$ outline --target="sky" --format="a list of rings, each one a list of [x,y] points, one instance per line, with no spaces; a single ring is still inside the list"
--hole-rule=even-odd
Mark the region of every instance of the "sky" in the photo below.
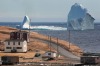
[[[100,22],[100,0],[0,0],[0,22],[18,22],[22,21],[25,15],[29,16],[29,17],[32,21],[33,22],[67,22],[67,18],[69,17],[67,17],[72,5],[76,4],[74,3],[79,3],[83,5],[86,9],[87,7],[88,12],[95,18],[95,22]]]

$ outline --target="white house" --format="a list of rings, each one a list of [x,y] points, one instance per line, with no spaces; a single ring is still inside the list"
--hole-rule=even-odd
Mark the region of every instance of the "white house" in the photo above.
[[[27,41],[25,40],[7,40],[4,42],[5,46],[4,52],[27,52]]]

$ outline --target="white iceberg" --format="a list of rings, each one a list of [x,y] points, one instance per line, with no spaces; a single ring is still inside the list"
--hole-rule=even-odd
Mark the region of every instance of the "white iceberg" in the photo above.
[[[28,16],[24,16],[23,22],[19,25],[16,26],[16,28],[24,30],[29,30],[27,29],[36,30],[66,30],[68,29],[64,27],[52,26],[42,25],[34,26],[36,25],[32,26],[30,23],[30,18]]]
[[[75,3],[71,8],[71,9],[68,15],[67,28],[69,30],[81,30],[90,29],[94,29],[94,21],[95,19],[88,13],[86,8],[85,8],[81,5],[77,3]]]
[[[25,29],[29,29],[30,25],[30,20],[28,16],[25,16],[23,21],[21,25],[22,30],[24,28]]]

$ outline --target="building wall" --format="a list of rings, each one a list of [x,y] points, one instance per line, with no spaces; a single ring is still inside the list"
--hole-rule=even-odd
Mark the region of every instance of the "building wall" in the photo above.
[[[27,52],[27,42],[25,41],[19,41],[21,42],[17,41],[6,41],[5,44],[5,52],[11,52],[11,50],[16,49],[18,53],[19,52]]]
[[[29,42],[29,33],[27,32],[17,31],[19,32],[11,32],[10,35],[10,39],[13,40],[27,40],[25,41]]]
[[[27,42],[25,40],[23,43],[23,48],[22,46],[23,52],[27,52]]]

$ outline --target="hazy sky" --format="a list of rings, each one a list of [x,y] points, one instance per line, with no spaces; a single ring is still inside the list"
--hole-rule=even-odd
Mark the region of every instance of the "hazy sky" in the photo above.
[[[67,16],[69,12],[72,5],[76,3],[80,3],[81,4],[86,8],[87,8],[89,13],[96,19],[95,22],[99,22],[98,21],[100,22],[100,0],[0,0],[0,21],[10,21],[14,22],[15,21],[22,21],[24,16],[27,14],[32,20],[32,21],[37,22],[35,21],[40,22],[52,22],[50,21],[55,22],[67,22]]]

